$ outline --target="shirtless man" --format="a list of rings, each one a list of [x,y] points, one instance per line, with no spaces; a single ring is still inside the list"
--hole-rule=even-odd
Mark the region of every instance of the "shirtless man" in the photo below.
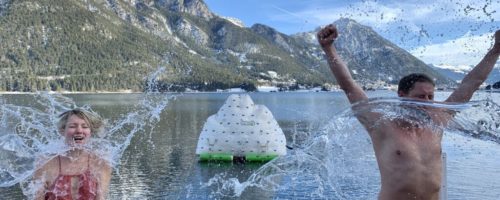
[[[403,120],[384,120],[380,124],[380,114],[372,113],[361,113],[356,117],[367,130],[372,141],[381,177],[381,190],[379,194],[379,199],[388,199],[393,200],[398,199],[439,199],[442,172],[441,147],[442,131],[431,127],[414,125]],[[347,67],[337,53],[333,44],[338,35],[335,25],[330,24],[317,33],[318,41],[324,52],[331,70],[341,88],[347,96],[351,104],[369,100],[367,96],[359,85],[355,83]],[[473,70],[468,73],[459,86],[445,101],[459,103],[468,102],[474,93],[485,80],[493,68],[500,54],[500,29],[495,32],[495,42],[493,47]],[[398,96],[423,101],[433,101],[434,95],[434,82],[428,76],[421,74],[411,74],[401,79],[398,88]],[[439,125],[444,125],[453,117],[450,113],[425,110],[431,121]],[[378,121],[377,125],[373,124]]]

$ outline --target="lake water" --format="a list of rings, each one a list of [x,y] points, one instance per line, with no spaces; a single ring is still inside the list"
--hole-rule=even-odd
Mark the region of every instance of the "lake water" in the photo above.
[[[202,128],[207,118],[216,113],[230,93],[209,93],[183,94],[169,100],[167,105],[160,114],[159,121],[155,122],[153,129],[149,128],[135,133],[117,163],[110,186],[110,199],[375,199],[379,188],[377,166],[360,169],[363,163],[337,169],[328,163],[314,163],[310,156],[317,158],[328,153],[321,149],[316,151],[321,135],[316,133],[323,131],[335,121],[337,116],[349,109],[349,103],[342,92],[291,92],[289,93],[249,93],[255,103],[267,106],[276,119],[286,135],[288,146],[295,148],[288,151],[288,155],[264,166],[254,163],[241,164],[235,163],[200,163],[195,153],[196,145]],[[446,131],[443,140],[443,151],[447,154],[448,176],[448,199],[500,199],[500,144],[484,139],[477,139],[455,130]],[[141,102],[142,94],[72,94],[67,96],[78,105],[87,105],[109,121],[116,120],[128,115],[136,109],[135,105]],[[369,164],[374,164],[374,156],[366,133],[354,119],[339,124],[347,125],[342,130],[351,130],[356,133],[357,140],[365,141],[353,149],[361,149]],[[35,101],[33,95],[3,94],[1,103],[31,106]],[[21,199],[25,198],[18,184],[8,187],[0,187],[0,199]],[[500,105],[500,94],[479,92],[473,100],[489,100]],[[395,97],[394,91],[374,91],[367,94],[371,97]],[[436,100],[442,100],[450,93],[438,91]],[[343,181],[333,180],[341,173],[345,174],[347,170],[350,176],[341,176]],[[498,115],[498,106],[492,111],[486,111],[490,115]],[[289,164],[285,159],[294,160]],[[343,157],[352,156],[344,153]],[[152,123],[147,121],[139,123]]]

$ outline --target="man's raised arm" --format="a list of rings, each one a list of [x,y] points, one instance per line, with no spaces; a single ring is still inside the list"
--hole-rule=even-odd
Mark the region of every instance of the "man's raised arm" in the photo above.
[[[471,98],[473,94],[479,87],[487,78],[489,74],[492,70],[500,54],[500,30],[495,31],[495,42],[492,49],[490,49],[483,59],[473,69],[473,70],[468,73],[464,78],[459,86],[448,98],[445,102],[468,102]]]
[[[320,30],[317,34],[317,38],[320,45],[326,55],[327,60],[331,70],[341,88],[346,94],[351,104],[368,99],[368,98],[360,86],[356,84],[349,71],[349,70],[337,53],[334,45],[333,44],[334,40],[338,37],[338,32],[334,24],[330,24]]]

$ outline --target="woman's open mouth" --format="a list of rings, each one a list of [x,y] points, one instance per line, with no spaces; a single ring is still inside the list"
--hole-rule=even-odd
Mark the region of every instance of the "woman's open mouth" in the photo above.
[[[84,137],[82,136],[74,136],[74,142],[77,143],[83,143]]]

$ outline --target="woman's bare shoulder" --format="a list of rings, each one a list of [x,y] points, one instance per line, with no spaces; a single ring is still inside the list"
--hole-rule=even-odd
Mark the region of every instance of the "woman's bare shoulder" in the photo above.
[[[43,155],[38,157],[35,162],[35,166],[37,169],[51,167],[54,165],[57,165],[58,163],[57,155]]]
[[[34,175],[35,179],[39,179],[41,178],[46,180],[50,180],[51,179],[59,173],[59,168],[57,156],[42,156],[38,158],[36,162],[36,166]]]

